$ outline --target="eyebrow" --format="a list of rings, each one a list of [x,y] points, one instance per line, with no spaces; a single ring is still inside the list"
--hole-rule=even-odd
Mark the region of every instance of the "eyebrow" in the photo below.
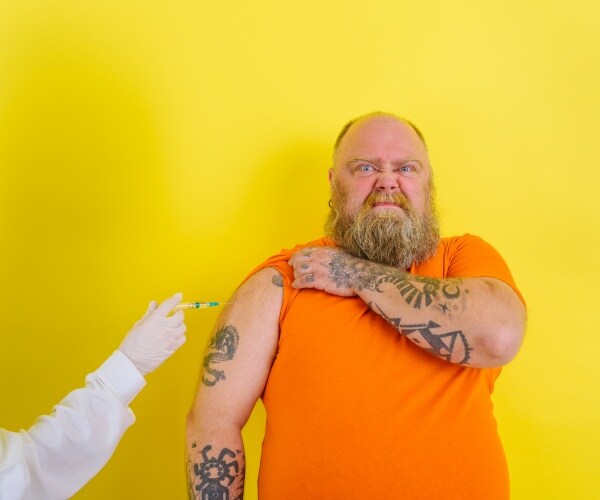
[[[346,164],[348,166],[353,163],[362,161],[374,164],[379,165],[384,162],[379,158],[366,158],[356,157],[358,158],[353,158],[349,160]],[[419,159],[410,157],[412,158],[408,158],[392,162],[393,165],[397,166],[405,164],[405,163],[414,162],[418,163],[423,168],[423,163]]]

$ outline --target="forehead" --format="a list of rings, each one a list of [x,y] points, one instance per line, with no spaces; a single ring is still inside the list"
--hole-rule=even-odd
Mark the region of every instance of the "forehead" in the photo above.
[[[396,161],[409,158],[418,159],[424,164],[428,164],[428,155],[423,143],[411,126],[393,117],[385,116],[376,116],[361,119],[352,125],[340,142],[336,159],[336,163],[344,164],[354,158],[369,159],[378,159],[384,161]]]

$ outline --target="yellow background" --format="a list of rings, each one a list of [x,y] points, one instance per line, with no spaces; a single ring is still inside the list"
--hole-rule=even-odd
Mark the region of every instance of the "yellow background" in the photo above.
[[[327,172],[333,140],[345,120],[371,110],[388,110],[408,117],[421,127],[430,145],[444,234],[475,233],[492,243],[505,256],[528,303],[530,319],[526,341],[517,359],[505,369],[495,392],[496,415],[511,469],[513,499],[600,499],[600,348],[598,320],[599,182],[600,51],[599,4],[594,1],[400,1],[396,0],[283,2],[272,0],[226,2],[105,0],[101,2],[4,0],[0,6],[0,385],[0,425],[13,430],[26,427],[72,389],[112,351],[152,298],[161,299],[180,289],[188,300],[226,300],[249,269],[280,249],[319,236],[328,204]],[[187,312],[188,343],[154,375],[132,406],[139,420],[127,433],[110,463],[76,498],[185,498],[184,421],[195,387],[205,343],[217,310]],[[256,475],[264,414],[257,408],[245,432],[248,459],[247,498],[256,498]]]

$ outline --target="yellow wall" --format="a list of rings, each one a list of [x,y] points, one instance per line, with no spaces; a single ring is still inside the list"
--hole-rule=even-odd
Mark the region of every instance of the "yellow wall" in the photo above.
[[[598,117],[600,113],[599,4],[593,0],[553,1],[321,1],[285,2],[269,0],[227,2],[106,0],[102,2],[4,0],[0,6],[0,385],[0,425],[12,429],[27,426],[73,388],[113,350],[152,297],[160,299],[180,289],[187,299],[225,300],[248,270],[278,249],[319,235],[328,199],[326,176],[332,142],[342,124],[353,115],[379,109],[400,113],[415,121],[426,134],[435,166],[444,234],[470,232],[486,238],[505,256],[528,302],[530,319],[527,337],[519,358],[504,371],[495,394],[496,413],[510,463],[514,499],[600,499],[600,380],[598,311],[599,185]],[[153,376],[133,407],[138,419],[106,468],[76,498],[184,498],[184,417],[193,394],[204,344],[217,311],[188,313],[188,343]],[[248,464],[247,498],[253,499],[263,416],[259,408],[246,430]]]

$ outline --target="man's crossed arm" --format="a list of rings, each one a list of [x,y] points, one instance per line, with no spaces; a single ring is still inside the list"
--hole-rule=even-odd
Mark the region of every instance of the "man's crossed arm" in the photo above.
[[[296,288],[314,288],[339,296],[358,296],[374,311],[415,344],[431,354],[452,363],[476,367],[496,367],[508,363],[516,354],[521,344],[525,327],[525,308],[512,288],[500,280],[492,278],[452,278],[446,279],[417,276],[397,269],[357,258],[340,249],[331,247],[303,248],[294,254],[288,263],[294,267],[295,279],[292,285]]]

